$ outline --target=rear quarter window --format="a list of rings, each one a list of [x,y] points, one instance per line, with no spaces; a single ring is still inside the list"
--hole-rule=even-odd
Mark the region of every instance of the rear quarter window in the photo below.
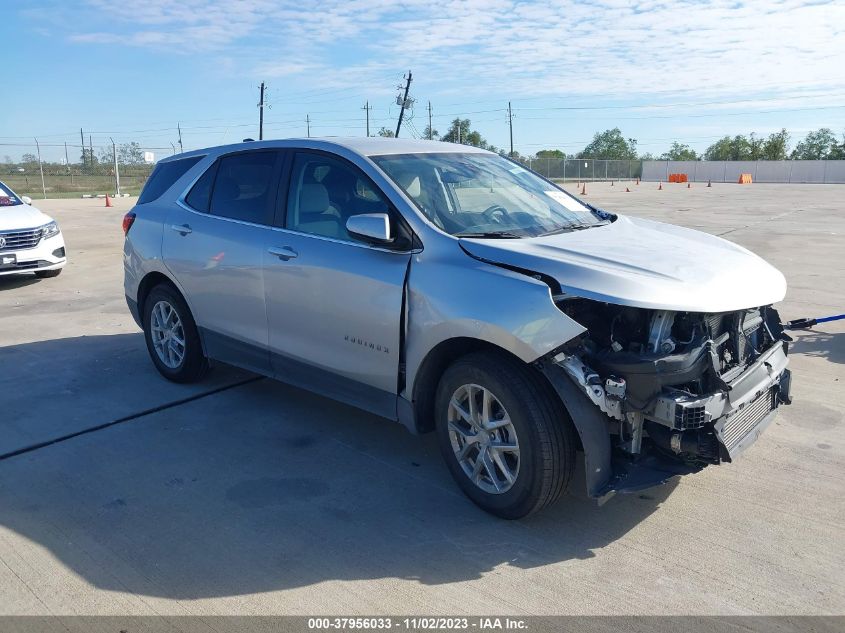
[[[163,194],[183,175],[203,158],[203,156],[192,157],[160,163],[155,168],[150,176],[139,197],[137,204],[144,204],[156,200]]]
[[[208,213],[211,193],[219,161],[212,164],[200,177],[190,191],[185,200],[188,205],[196,210]]]

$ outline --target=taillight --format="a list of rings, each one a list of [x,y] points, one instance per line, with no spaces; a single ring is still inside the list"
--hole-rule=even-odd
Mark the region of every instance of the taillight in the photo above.
[[[128,233],[134,222],[136,218],[136,214],[130,211],[123,217],[122,226],[124,235],[128,234]]]

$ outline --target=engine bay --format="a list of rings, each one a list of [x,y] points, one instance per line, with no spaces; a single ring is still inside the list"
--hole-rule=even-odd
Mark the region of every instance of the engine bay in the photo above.
[[[618,422],[614,431],[615,449],[632,457],[653,449],[694,466],[730,461],[733,453],[741,446],[744,434],[782,402],[788,402],[789,372],[785,368],[788,336],[784,333],[777,310],[769,306],[715,314],[640,309],[558,294],[555,302],[563,312],[586,328],[586,332],[566,345],[555,360],[603,412]]]

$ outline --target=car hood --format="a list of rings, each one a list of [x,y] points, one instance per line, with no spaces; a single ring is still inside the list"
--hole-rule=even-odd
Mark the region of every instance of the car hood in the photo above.
[[[0,206],[0,231],[4,231],[36,228],[50,222],[52,219],[33,206],[25,204],[10,206]]]
[[[460,239],[461,245],[468,254],[484,261],[554,277],[565,293],[615,304],[653,309],[711,313],[732,311],[775,303],[785,297],[786,283],[783,275],[760,257],[729,241],[691,229],[627,216],[618,216],[614,222],[593,228],[541,237],[521,239]]]

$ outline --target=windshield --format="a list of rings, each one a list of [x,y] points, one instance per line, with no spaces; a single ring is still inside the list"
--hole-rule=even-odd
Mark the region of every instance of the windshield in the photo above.
[[[0,182],[0,207],[7,206],[13,206],[22,204],[22,202],[14,192],[8,187],[4,183]]]
[[[475,153],[428,153],[418,154],[372,156],[372,160],[396,183],[431,221],[444,231],[459,237],[531,237],[556,232],[585,228],[607,222],[604,218],[558,187],[515,163],[498,155]]]

